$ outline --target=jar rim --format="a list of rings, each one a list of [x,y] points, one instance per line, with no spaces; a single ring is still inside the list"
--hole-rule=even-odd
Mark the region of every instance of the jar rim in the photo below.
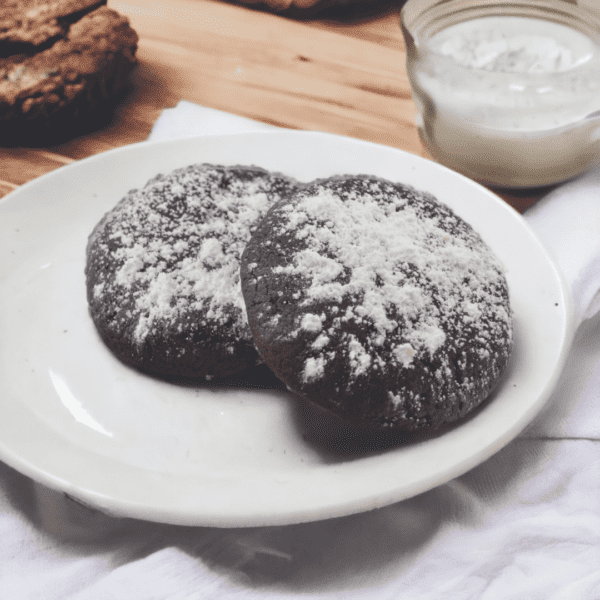
[[[420,39],[427,39],[448,26],[468,20],[485,16],[517,16],[542,19],[569,26],[583,33],[600,45],[600,16],[583,7],[565,0],[407,0],[400,12],[400,20],[405,40],[418,46]]]

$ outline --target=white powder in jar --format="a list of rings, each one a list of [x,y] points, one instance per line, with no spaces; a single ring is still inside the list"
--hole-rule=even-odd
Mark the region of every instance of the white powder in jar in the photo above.
[[[437,160],[477,180],[498,185],[519,186],[546,185],[572,177],[590,167],[600,151],[600,120],[586,118],[600,109],[600,30],[595,38],[568,26],[540,18],[509,16],[485,16],[454,24],[420,41],[416,59],[408,61],[408,69],[418,110],[417,123],[426,147]]]
[[[424,70],[418,74],[419,81],[440,111],[459,115],[471,124],[494,129],[523,131],[540,130],[559,127],[579,120],[600,107],[600,83],[586,70],[578,67],[594,66],[600,58],[600,49],[592,39],[580,32],[560,24],[534,18],[497,16],[472,19],[447,27],[431,37],[426,43],[427,48],[435,53]],[[467,70],[463,71],[437,59],[435,55],[451,59],[452,63]]]
[[[595,49],[592,40],[583,34],[563,25],[539,19],[520,17],[483,17],[462,22],[444,29],[429,40],[428,45],[431,49],[445,56],[451,57],[455,62],[465,67],[494,72],[527,73],[551,73],[565,71],[576,67],[588,61],[593,57]]]

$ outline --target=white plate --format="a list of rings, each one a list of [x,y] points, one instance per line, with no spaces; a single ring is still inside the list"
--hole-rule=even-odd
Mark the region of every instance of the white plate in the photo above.
[[[101,154],[60,169],[21,187],[0,202],[0,459],[30,477],[112,514],[187,525],[242,526],[296,523],[365,511],[418,494],[461,474],[488,458],[521,431],[546,401],[561,370],[572,332],[568,295],[553,264],[519,215],[500,199],[477,184],[431,161],[391,148],[338,136],[305,132],[269,132],[138,144]],[[193,388],[169,384],[139,374],[118,362],[100,341],[87,312],[84,282],[85,245],[91,228],[129,189],[142,186],[153,175],[200,161],[227,164],[255,164],[306,180],[338,173],[368,173],[404,182],[432,193],[451,206],[476,228],[506,264],[515,318],[516,345],[508,372],[494,395],[474,417],[437,437],[378,450],[350,450],[354,443],[349,430],[321,420],[301,402],[283,392],[246,389]],[[337,452],[338,435],[347,452]]]

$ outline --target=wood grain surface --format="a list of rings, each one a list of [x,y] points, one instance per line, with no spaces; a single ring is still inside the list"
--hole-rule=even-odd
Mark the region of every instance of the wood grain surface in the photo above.
[[[114,148],[146,139],[162,110],[174,106],[182,99],[284,127],[342,134],[399,148],[427,157],[419,138],[414,120],[415,110],[405,69],[405,50],[399,25],[399,5],[376,14],[361,14],[356,11],[349,17],[296,20],[247,7],[213,0],[109,0],[110,7],[127,16],[140,38],[138,53],[139,64],[131,79],[131,84],[108,126],[58,146],[43,148],[0,148],[0,197],[28,181],[72,161]],[[535,190],[526,192],[499,193],[521,212],[546,190]]]

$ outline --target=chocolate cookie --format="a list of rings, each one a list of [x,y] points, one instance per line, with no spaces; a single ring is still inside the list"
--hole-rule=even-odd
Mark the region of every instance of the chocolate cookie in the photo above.
[[[274,206],[264,218],[243,253],[241,269],[242,287],[250,325],[258,349],[265,362],[290,389],[350,423],[367,428],[412,431],[434,428],[463,418],[489,395],[507,365],[512,345],[512,321],[508,288],[501,264],[479,236],[468,224],[429,194],[371,176],[342,176],[316,182]]]
[[[110,349],[124,362],[150,374],[195,377],[227,376],[260,362],[247,323],[239,281],[239,258],[256,224],[274,202],[288,195],[297,185],[294,180],[257,167],[198,165],[179,169],[167,175],[159,175],[149,181],[143,189],[130,191],[97,225],[90,236],[87,249],[86,280],[90,314],[101,336]]]
[[[67,0],[60,2],[37,3],[30,0],[14,6],[12,2],[0,11],[0,144],[6,146],[57,143],[105,123],[111,116],[120,91],[125,87],[129,73],[135,65],[138,36],[124,17],[92,0]]]
[[[0,6],[0,46],[5,52],[8,47],[18,51],[18,44],[23,44],[22,49],[26,50],[25,44],[38,47],[52,39],[64,36],[68,31],[69,26],[87,12],[106,4],[106,0],[39,0],[3,0]],[[19,53],[14,51],[11,54]]]

